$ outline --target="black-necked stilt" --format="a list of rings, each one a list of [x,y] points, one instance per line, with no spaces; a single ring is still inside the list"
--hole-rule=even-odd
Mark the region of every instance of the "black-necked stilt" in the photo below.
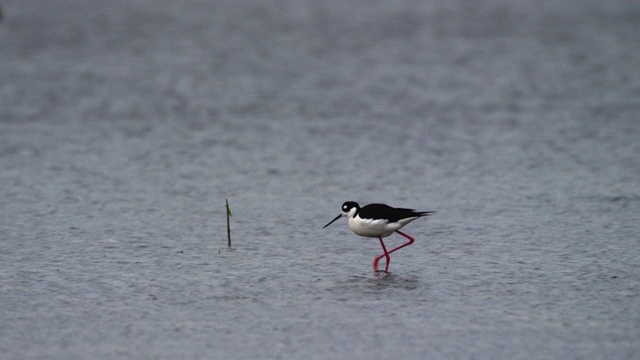
[[[366,237],[378,238],[385,253],[374,258],[373,265],[374,272],[379,271],[378,266],[378,262],[382,257],[386,257],[386,264],[384,272],[388,272],[390,258],[390,254],[413,243],[415,239],[400,231],[400,229],[417,218],[430,215],[434,211],[424,211],[422,212],[404,208],[396,208],[383,204],[371,204],[361,207],[355,202],[350,201],[343,203],[341,213],[334,219],[322,228],[325,228],[343,216],[348,218],[348,223],[351,230],[358,235]],[[407,238],[410,241],[389,251],[388,252],[382,238],[391,235],[394,231]]]

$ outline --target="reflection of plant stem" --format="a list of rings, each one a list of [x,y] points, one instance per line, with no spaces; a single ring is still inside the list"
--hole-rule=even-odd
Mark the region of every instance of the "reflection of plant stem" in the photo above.
[[[232,215],[229,207],[228,200],[229,199],[224,199],[226,200],[227,218],[227,224],[228,242],[228,247],[231,247],[230,224],[230,219],[229,219]]]

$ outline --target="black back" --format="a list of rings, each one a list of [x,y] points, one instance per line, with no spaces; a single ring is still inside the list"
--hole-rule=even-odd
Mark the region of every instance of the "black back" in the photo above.
[[[387,219],[391,222],[396,222],[402,219],[417,217],[427,216],[433,213],[433,211],[428,211],[420,212],[413,209],[401,208],[396,208],[383,204],[373,203],[375,204],[369,204],[359,209],[356,215],[364,219]],[[343,207],[348,204],[346,202]]]

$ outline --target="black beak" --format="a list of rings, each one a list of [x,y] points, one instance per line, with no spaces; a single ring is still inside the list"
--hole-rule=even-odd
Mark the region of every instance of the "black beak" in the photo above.
[[[342,217],[342,214],[339,214],[337,217],[323,227],[323,229],[325,228],[337,220]]]

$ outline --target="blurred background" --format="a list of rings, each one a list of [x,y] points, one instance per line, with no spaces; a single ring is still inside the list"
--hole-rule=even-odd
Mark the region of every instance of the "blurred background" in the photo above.
[[[625,1],[505,1],[178,1],[4,0],[0,2],[0,214],[0,349],[6,358],[261,358],[438,359],[635,358],[640,350],[640,224],[640,71],[640,3]],[[375,278],[370,263],[382,251],[377,240],[356,237],[343,220],[323,229],[347,200],[437,211],[405,228],[417,242],[392,255],[389,277]],[[233,249],[227,249],[225,199],[230,200]],[[387,244],[401,243],[403,238],[391,235]]]

